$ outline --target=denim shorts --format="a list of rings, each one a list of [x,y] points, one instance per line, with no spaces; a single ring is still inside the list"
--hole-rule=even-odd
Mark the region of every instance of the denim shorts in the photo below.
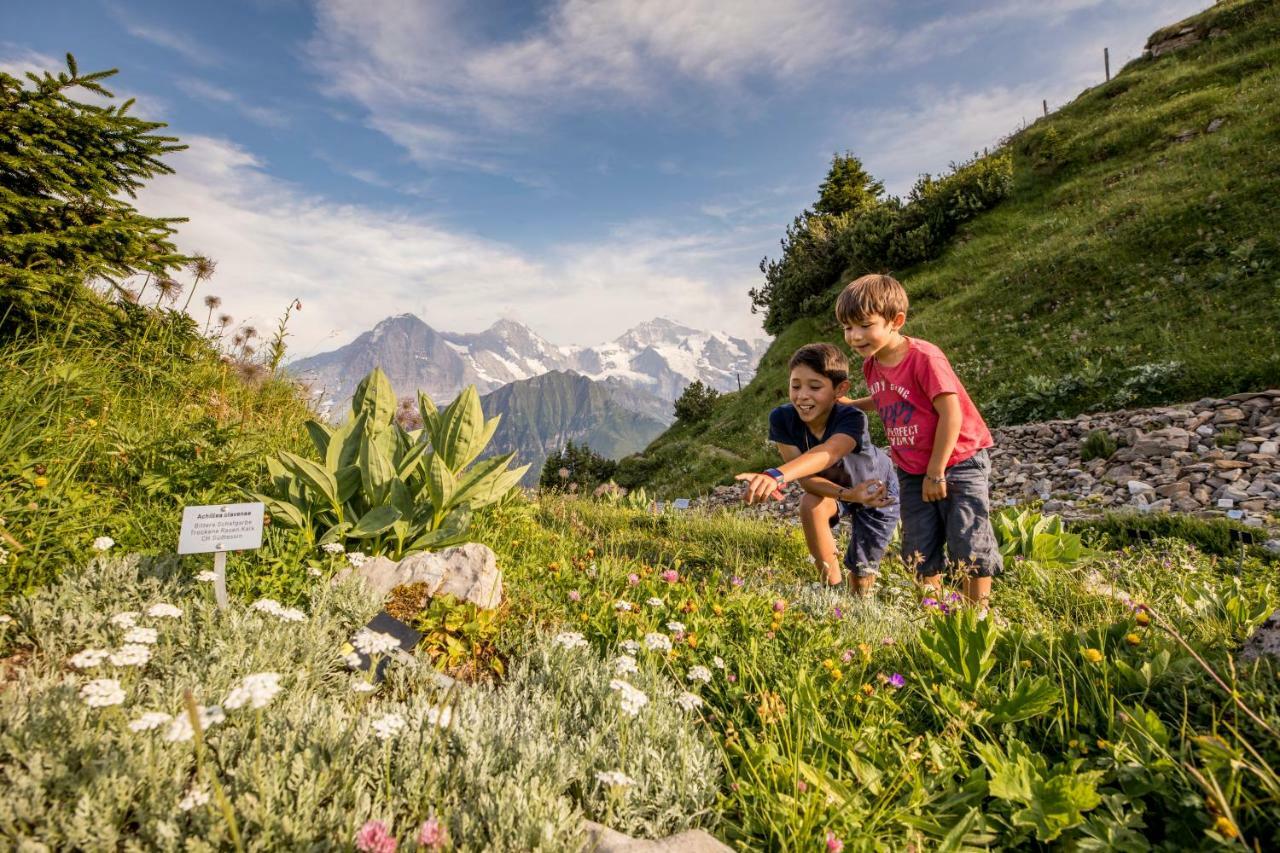
[[[900,502],[881,507],[869,507],[856,503],[838,501],[839,512],[830,519],[831,526],[835,528],[841,518],[850,518],[852,531],[844,562],[845,567],[857,577],[866,577],[878,574],[879,564],[891,540],[899,519]],[[898,483],[891,478],[885,484],[889,494],[898,499]]]
[[[989,517],[990,454],[984,449],[946,470],[947,496],[937,502],[924,502],[922,493],[925,476],[898,471],[903,529],[902,554],[908,566],[914,566],[919,577],[939,575],[947,565],[970,576],[990,577],[1002,571],[1003,564]]]

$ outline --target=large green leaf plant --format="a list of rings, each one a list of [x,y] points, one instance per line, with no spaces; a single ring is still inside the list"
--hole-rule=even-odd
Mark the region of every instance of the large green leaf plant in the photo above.
[[[280,524],[301,529],[316,546],[357,540],[360,551],[399,559],[416,552],[438,549],[464,540],[474,511],[502,499],[514,489],[529,466],[508,469],[515,453],[476,460],[495,432],[500,417],[485,419],[475,386],[468,386],[441,412],[425,393],[417,394],[423,429],[408,432],[395,421],[397,400],[388,378],[377,368],[361,381],[353,398],[350,416],[336,428],[313,420],[306,424],[319,458],[317,462],[285,451],[267,460],[271,483],[267,494],[254,494]]]

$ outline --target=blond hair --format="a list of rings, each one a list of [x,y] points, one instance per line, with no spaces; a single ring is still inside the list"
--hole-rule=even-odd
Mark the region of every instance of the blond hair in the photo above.
[[[882,274],[868,274],[850,282],[843,290],[837,300],[835,310],[837,320],[843,324],[862,321],[874,314],[890,321],[900,313],[905,315],[909,306],[908,297],[901,283],[891,276]]]

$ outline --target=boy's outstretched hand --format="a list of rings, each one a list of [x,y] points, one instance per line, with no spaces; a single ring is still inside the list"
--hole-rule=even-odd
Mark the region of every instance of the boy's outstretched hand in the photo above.
[[[746,482],[748,487],[745,497],[746,502],[750,505],[762,502],[770,497],[776,500],[782,500],[783,496],[782,488],[776,479],[768,474],[762,473],[742,473],[735,476],[735,480],[741,480]]]
[[[848,489],[852,501],[866,506],[875,508],[888,506],[895,503],[895,498],[890,494],[883,481],[876,479],[862,481]]]

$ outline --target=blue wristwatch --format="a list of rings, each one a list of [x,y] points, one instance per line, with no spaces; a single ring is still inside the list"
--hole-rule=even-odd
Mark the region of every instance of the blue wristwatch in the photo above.
[[[768,468],[763,473],[775,479],[780,485],[786,482],[784,474],[778,468]]]

